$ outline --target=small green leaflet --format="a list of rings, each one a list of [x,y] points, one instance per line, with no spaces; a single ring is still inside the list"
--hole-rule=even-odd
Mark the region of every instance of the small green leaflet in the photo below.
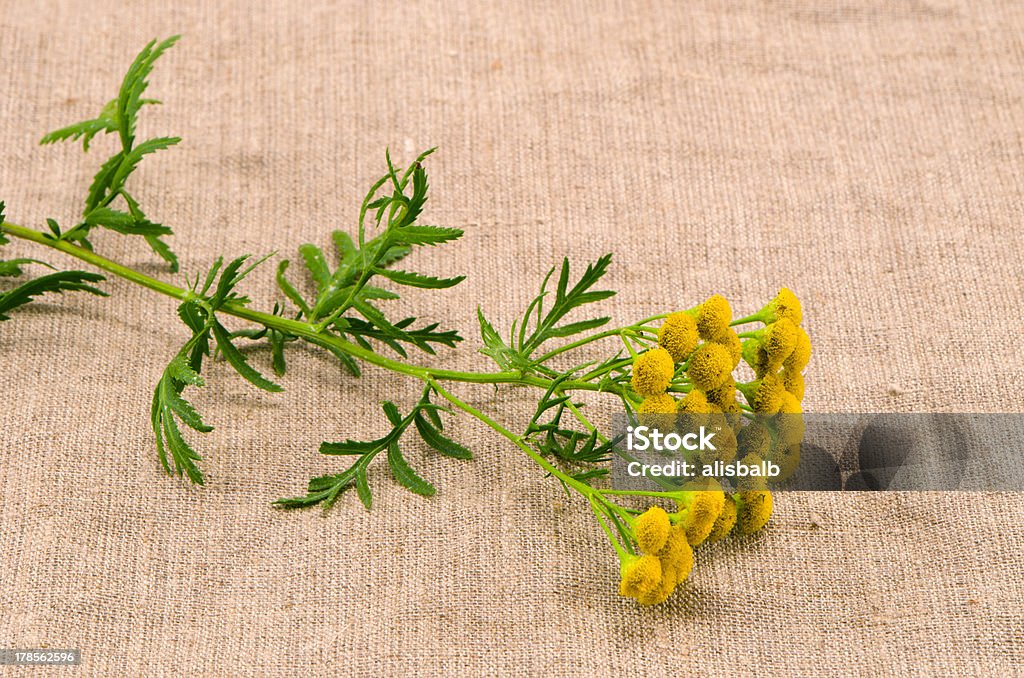
[[[40,140],[43,145],[59,141],[83,139],[83,149],[88,152],[90,141],[99,133],[117,133],[122,147],[103,163],[89,187],[83,212],[83,221],[62,236],[51,224],[51,228],[59,239],[78,242],[84,247],[91,248],[88,238],[90,229],[99,226],[126,235],[141,235],[153,251],[168,264],[172,272],[178,271],[178,259],[161,237],[173,234],[170,228],[150,221],[125,189],[125,183],[145,156],[170,147],[180,142],[179,137],[156,137],[135,145],[135,130],[137,114],[143,105],[159,103],[155,100],[140,97],[148,84],[146,80],[157,58],[178,40],[176,36],[158,43],[152,40],[138,55],[123,78],[118,97],[105,105],[97,118],[80,122],[47,134]],[[129,205],[127,213],[110,206],[120,196]]]
[[[91,140],[101,132],[108,133],[117,131],[116,111],[118,101],[114,98],[104,106],[97,118],[79,122],[46,134],[40,141],[41,145],[53,144],[59,141],[83,139],[83,151],[88,152]]]
[[[176,35],[158,43],[155,39],[145,46],[129,68],[122,82],[116,104],[115,120],[126,151],[133,146],[137,112],[147,101],[140,97],[148,86],[147,78],[151,72],[156,59],[179,40],[180,36]]]
[[[397,440],[389,445],[387,458],[394,478],[403,486],[415,493],[424,496],[433,496],[436,492],[436,488],[418,475],[409,465],[400,451]]]
[[[438,278],[427,276],[417,273],[402,271],[377,268],[374,272],[402,285],[421,288],[436,289],[449,288],[465,280],[465,276],[459,276],[452,278]]]
[[[395,244],[406,245],[436,245],[456,239],[463,235],[463,231],[457,228],[430,226],[406,226],[394,230],[395,234],[392,239]]]
[[[483,314],[482,309],[478,307],[478,317],[481,333],[481,338],[484,344],[483,348],[479,349],[481,353],[492,358],[502,370],[519,369],[528,369],[533,365],[527,360],[523,359],[518,352],[508,346],[502,339],[493,326]]]
[[[444,436],[427,419],[441,421],[436,412],[442,408],[429,402],[430,387],[424,390],[420,400],[407,415],[403,416],[396,405],[388,400],[382,403],[384,414],[392,427],[389,433],[383,437],[367,441],[346,440],[342,442],[323,442],[319,451],[326,455],[356,456],[356,461],[342,473],[312,478],[306,496],[280,499],[274,504],[284,508],[298,508],[321,504],[326,509],[330,508],[343,490],[354,484],[360,499],[368,510],[372,505],[372,496],[367,474],[368,466],[378,454],[385,451],[391,473],[395,480],[406,489],[423,496],[433,496],[437,489],[413,469],[402,452],[399,443],[405,432],[414,424],[421,437],[431,447],[447,456],[463,459],[471,458],[470,450]]]
[[[201,387],[205,382],[185,358],[200,340],[200,335],[195,335],[169,363],[155,389],[151,411],[151,423],[155,438],[158,456],[165,471],[170,474],[185,475],[195,484],[204,485],[204,476],[196,464],[202,458],[185,440],[175,418],[199,433],[213,431],[212,427],[205,424],[192,405],[181,396],[186,385]]]
[[[258,388],[271,392],[279,392],[284,390],[281,386],[265,378],[247,362],[244,356],[232,343],[227,331],[220,323],[215,320],[212,326],[213,334],[216,340],[218,348],[232,366],[240,375]]]
[[[461,459],[471,459],[473,455],[469,449],[458,443],[446,437],[422,416],[418,413],[415,418],[415,425],[422,439],[431,447],[442,454],[449,457]]]
[[[572,288],[568,289],[570,270],[568,257],[563,259],[556,290],[556,297],[550,310],[542,318],[543,300],[547,294],[546,289],[547,277],[539,294],[529,306],[520,326],[520,339],[518,350],[521,355],[528,356],[539,346],[548,339],[568,336],[604,325],[611,319],[604,317],[558,326],[557,324],[571,311],[583,305],[603,300],[615,295],[615,291],[591,291],[590,289],[604,275],[611,260],[612,254],[606,254],[588,267],[581,278]],[[522,339],[527,327],[536,309],[535,328],[528,338]]]
[[[8,313],[14,309],[30,302],[34,298],[46,293],[62,293],[66,291],[83,291],[99,296],[107,296],[107,293],[95,287],[90,283],[97,283],[105,280],[104,276],[98,274],[80,271],[60,271],[30,280],[6,292],[0,293],[0,321],[9,320]]]

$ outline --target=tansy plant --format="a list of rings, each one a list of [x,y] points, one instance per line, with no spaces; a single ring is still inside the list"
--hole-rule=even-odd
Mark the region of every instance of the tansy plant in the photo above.
[[[475,418],[506,438],[567,490],[585,499],[620,560],[620,593],[648,605],[665,600],[692,569],[694,546],[761,530],[771,513],[773,499],[765,486],[750,482],[725,489],[716,481],[695,481],[655,491],[608,489],[605,476],[615,440],[592,423],[577,395],[588,390],[613,398],[632,416],[724,416],[727,426],[717,458],[772,459],[791,466],[799,454],[795,432],[762,420],[743,426],[756,413],[799,413],[810,347],[797,298],[785,288],[758,313],[734,321],[728,302],[717,295],[692,308],[647,318],[630,325],[607,330],[608,317],[577,316],[615,293],[597,288],[612,258],[606,254],[574,277],[568,259],[547,274],[538,293],[507,333],[500,333],[479,309],[480,350],[496,363],[496,371],[467,372],[419,366],[407,354],[453,347],[463,339],[456,331],[386,314],[384,307],[402,288],[443,289],[459,284],[464,277],[437,278],[406,270],[404,261],[416,248],[441,245],[460,238],[462,230],[418,223],[427,197],[426,151],[402,169],[387,158],[387,170],[370,188],[360,208],[355,236],[334,230],[332,256],[311,243],[298,247],[301,262],[315,292],[307,297],[289,280],[289,261],[280,261],[275,273],[282,297],[269,313],[252,308],[239,283],[269,257],[218,259],[208,271],[183,276],[184,286],[168,283],[102,257],[94,248],[106,230],[141,239],[176,273],[180,262],[166,241],[172,229],[149,219],[131,185],[131,176],[145,156],[175,146],[179,137],[136,138],[136,121],[143,107],[159,102],[143,97],[153,64],[178,38],[147,45],[130,66],[115,97],[93,118],[46,134],[41,143],[81,139],[85,151],[100,133],[116,137],[116,151],[102,164],[88,190],[80,219],[69,228],[47,218],[47,230],[34,230],[5,221],[0,202],[0,246],[12,236],[70,255],[96,268],[180,301],[178,315],[185,328],[185,343],[168,361],[153,391],[151,422],[157,455],[164,469],[202,485],[201,458],[189,440],[211,429],[185,396],[204,384],[204,360],[217,354],[254,387],[277,392],[282,388],[252,365],[239,344],[257,341],[269,344],[273,374],[284,376],[288,350],[299,341],[330,352],[355,377],[366,363],[408,376],[423,387],[416,403],[406,411],[388,400],[381,404],[388,432],[375,439],[323,442],[319,453],[353,459],[342,471],[310,479],[306,495],[276,500],[279,507],[331,506],[351,486],[368,510],[373,500],[366,470],[382,455],[396,482],[419,495],[433,496],[436,487],[412,469],[402,450],[417,437],[442,456],[468,460],[472,452],[445,432],[444,418],[460,412]],[[538,404],[525,429],[518,433],[458,395],[452,385],[464,382],[536,387]],[[101,274],[74,270],[48,272],[0,293],[0,319],[44,293],[78,291],[103,296]],[[573,363],[572,353],[603,339],[622,345],[604,360]],[[0,261],[0,275],[18,279],[30,265],[50,266],[32,258]],[[736,384],[732,375],[743,361],[754,370],[755,380]],[[229,317],[248,324],[234,331],[224,324]],[[643,512],[629,503],[646,500],[652,506]],[[739,335],[732,327],[746,324],[755,328]]]

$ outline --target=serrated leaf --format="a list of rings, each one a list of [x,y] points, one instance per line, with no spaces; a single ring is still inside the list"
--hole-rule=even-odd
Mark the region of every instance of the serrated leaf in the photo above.
[[[272,253],[261,258],[242,270],[242,265],[250,259],[250,255],[242,255],[231,261],[224,269],[220,276],[215,294],[209,300],[211,305],[217,310],[224,302],[230,300],[240,304],[248,303],[248,298],[234,294],[233,291],[237,284],[247,276],[253,270],[272,256]],[[207,278],[207,284],[221,262],[219,258]]]
[[[165,441],[172,454],[175,464],[175,469],[179,476],[183,470],[192,482],[198,485],[204,485],[204,476],[194,462],[202,460],[200,456],[184,439],[173,417],[165,413],[160,417]]]
[[[422,409],[426,414],[434,428],[435,428],[439,431],[444,431],[444,423],[438,411],[442,409],[439,406],[423,407]]]
[[[173,36],[159,43],[155,39],[146,45],[130,66],[122,82],[116,104],[116,119],[123,144],[126,149],[131,148],[134,141],[134,132],[137,113],[145,101],[141,96],[148,85],[147,79],[156,59],[165,51],[175,44],[180,36]]]
[[[480,352],[491,357],[497,363],[501,369],[506,370],[515,367],[521,368],[526,367],[514,350],[507,346],[492,325],[482,313],[482,309],[478,307],[478,316],[484,348],[480,349]]]
[[[381,256],[378,262],[378,266],[384,267],[402,259],[408,255],[412,250],[412,248],[408,246],[403,245],[399,246],[390,246]]]
[[[133,215],[107,207],[96,207],[85,218],[85,224],[102,226],[126,235],[136,235],[155,236],[168,235],[172,233],[171,229],[165,226],[146,221],[139,221]]]
[[[100,204],[106,196],[110,187],[115,173],[120,165],[124,155],[123,151],[119,151],[109,158],[101,167],[90,186],[86,201],[86,206],[83,214],[87,214],[100,205]]]
[[[339,230],[333,230],[331,236],[334,243],[341,263],[345,263],[353,257],[358,251],[351,237],[346,232]]]
[[[272,359],[272,368],[277,376],[284,376],[286,372],[286,364],[284,352],[285,335],[275,330],[271,329],[268,336],[271,347]]]
[[[425,496],[433,496],[436,492],[436,488],[417,474],[411,467],[402,454],[397,442],[392,442],[388,448],[387,458],[394,478],[403,486],[413,492]]]
[[[284,498],[276,500],[274,504],[283,508],[301,508],[311,506],[322,502],[325,509],[329,509],[334,504],[341,492],[353,482],[357,468],[353,466],[338,474],[316,477],[311,479],[308,485],[308,494],[302,497]]]
[[[96,118],[79,122],[46,134],[40,141],[41,145],[51,144],[59,141],[83,139],[83,151],[88,152],[91,139],[101,132],[108,133],[117,131],[116,112],[117,99],[110,101],[102,108],[100,114]]]
[[[390,241],[395,244],[404,245],[436,245],[456,239],[463,235],[463,230],[455,228],[421,225],[411,225],[395,229],[389,232]]]
[[[134,225],[135,220],[130,214],[117,210],[106,207],[97,207],[84,217],[85,223],[92,225],[99,225],[117,229],[118,228],[129,228]]]
[[[459,276],[452,278],[440,278],[432,277],[413,272],[386,269],[377,267],[374,272],[399,284],[412,287],[432,289],[438,289],[449,288],[465,280],[465,276]]]
[[[278,286],[285,295],[303,314],[307,318],[311,318],[310,309],[304,300],[292,284],[287,279],[284,275],[290,263],[288,260],[282,260],[279,264],[275,276]]]
[[[204,386],[205,382],[198,372],[195,371],[181,354],[174,357],[168,365],[166,371],[171,377],[181,383],[200,387]]]
[[[153,251],[165,261],[168,263],[170,272],[175,273],[179,271],[179,262],[178,258],[168,245],[157,236],[151,235],[146,235],[145,239]]]
[[[398,294],[385,289],[365,284],[356,296],[357,299],[366,300],[394,300],[400,298]]]
[[[259,372],[249,365],[242,353],[233,345],[225,328],[218,322],[214,321],[212,328],[218,347],[228,361],[241,376],[254,385],[261,389],[271,392],[277,392],[284,391],[282,387],[262,376]]]
[[[179,395],[172,385],[165,383],[164,392],[164,401],[169,409],[175,413],[185,425],[199,432],[209,432],[213,430],[213,427],[203,423],[201,417],[191,404]]]
[[[101,296],[108,296],[105,292],[89,284],[106,280],[102,275],[80,271],[61,271],[30,280],[6,292],[0,294],[0,321],[9,319],[8,313],[12,310],[29,302],[36,297],[45,293],[62,293],[66,291],[82,291]]]
[[[395,427],[401,425],[403,419],[396,405],[390,401],[384,401],[382,404],[382,408],[391,425]]]
[[[591,287],[604,275],[611,260],[611,253],[601,257],[594,263],[589,265],[577,283],[570,289],[568,285],[570,272],[569,259],[564,257],[556,287],[556,295],[550,310],[541,318],[541,304],[546,292],[543,285],[539,295],[531,304],[530,308],[537,308],[536,326],[528,338],[523,342],[522,337],[526,330],[527,315],[520,329],[521,334],[519,353],[523,356],[528,356],[545,341],[551,338],[564,336],[588,329],[588,323],[597,326],[605,323],[606,319],[588,320],[557,327],[558,322],[574,309],[586,304],[606,299],[614,295],[614,291],[590,291]]]
[[[369,441],[358,441],[350,439],[342,442],[324,442],[320,444],[319,453],[327,455],[362,455],[376,452],[383,448],[385,442],[384,439]]]
[[[331,275],[322,251],[318,246],[308,243],[302,245],[298,248],[306,266],[312,277],[318,293],[327,288],[331,280]]]
[[[355,484],[359,498],[367,510],[372,510],[372,493],[368,483],[365,463],[356,463]]]
[[[548,338],[556,338],[565,337],[601,327],[610,321],[610,317],[602,317],[589,320],[581,321],[553,328],[547,332]]]
[[[418,218],[427,199],[428,185],[427,176],[419,160],[411,166],[412,172],[413,194],[409,200],[407,208],[407,213],[405,218],[407,223],[412,223]]]
[[[409,341],[415,344],[404,331],[392,324],[380,310],[367,301],[358,298],[352,302],[352,307],[362,315],[365,319],[392,338],[399,340]]]
[[[182,140],[178,137],[159,137],[144,141],[134,148],[126,153],[113,175],[110,182],[110,191],[117,191],[122,187],[127,179],[145,156],[178,144]]]
[[[444,436],[419,414],[417,414],[414,420],[416,428],[424,442],[437,451],[446,456],[461,459],[472,459],[472,453],[469,449]]]

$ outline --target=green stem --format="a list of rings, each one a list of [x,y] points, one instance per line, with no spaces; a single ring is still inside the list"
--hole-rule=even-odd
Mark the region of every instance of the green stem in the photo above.
[[[764,309],[755,313],[745,317],[733,320],[728,324],[731,326],[735,326],[755,322],[759,322],[765,323],[765,316]]]
[[[649,322],[665,317],[666,314],[662,314],[643,319],[635,324],[607,330],[583,338],[564,345],[550,351],[535,360],[542,363],[555,356],[599,340],[619,335],[624,332],[632,331],[639,332],[653,332],[654,329],[643,327]]]
[[[598,430],[575,404],[568,400],[565,405],[581,424],[591,433],[596,433],[597,439],[602,443],[607,443],[609,439]]]
[[[254,310],[236,302],[229,301],[223,304],[217,311],[245,320],[256,323],[283,333],[316,340],[366,362],[396,372],[423,379],[431,378],[449,381],[476,383],[506,383],[548,388],[553,380],[523,373],[519,370],[499,372],[468,372],[433,368],[409,364],[394,360],[328,333],[319,331],[317,325]],[[0,226],[1,230],[15,237],[31,241],[62,252],[124,279],[180,301],[196,299],[193,292],[161,281],[119,264],[86,249],[52,237],[47,234],[4,221]],[[621,388],[614,386],[603,389],[601,385],[581,380],[565,380],[559,386],[564,390],[608,391],[621,396]]]
[[[633,518],[628,510],[612,501],[604,495],[612,492],[595,488],[561,471],[530,446],[521,436],[517,435],[481,411],[465,402],[439,385],[435,380],[428,378],[424,381],[441,396],[462,411],[476,418],[495,431],[506,438],[522,450],[542,468],[588,499],[594,509],[600,523],[621,558],[624,552],[621,544],[614,537],[601,519],[600,513],[604,513],[613,521],[629,549],[629,537],[618,522],[623,519],[629,524]],[[654,493],[648,493],[656,497],[669,495]]]
[[[483,412],[463,401],[439,385],[434,379],[427,377],[423,379],[440,395],[458,408],[476,418],[495,431],[509,440],[531,457],[541,467],[584,496],[599,495],[599,491],[561,471],[530,446],[523,438],[506,428]]]
[[[621,563],[629,554],[623,547],[619,540],[612,532],[605,522],[603,515],[606,512],[592,495],[589,499],[592,509],[599,524],[616,551]],[[621,529],[616,522],[616,529],[621,533]],[[629,543],[627,538],[626,543]]]
[[[683,494],[689,492],[680,490],[674,491],[658,491],[636,490],[622,490],[606,489],[601,491],[605,494],[617,496],[644,496],[660,498],[670,498],[674,499],[681,498]]]

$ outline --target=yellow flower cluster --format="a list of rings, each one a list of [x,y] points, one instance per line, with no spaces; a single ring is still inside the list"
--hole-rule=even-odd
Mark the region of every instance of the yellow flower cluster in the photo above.
[[[746,535],[755,533],[767,523],[772,509],[772,496],[768,491],[743,491],[730,495],[719,489],[709,489],[718,485],[711,480],[704,482],[693,482],[692,486],[699,488],[678,493],[678,512],[670,514],[660,507],[653,506],[632,521],[633,536],[639,553],[622,553],[620,569],[620,595],[633,598],[645,606],[662,603],[688,578],[694,563],[693,548],[701,544],[718,542],[729,534]]]
[[[755,373],[756,379],[749,383],[737,385],[751,410],[767,421],[770,443],[766,445],[764,431],[741,436],[748,445],[740,447],[757,462],[767,458],[782,467],[781,480],[795,472],[800,456],[799,446],[804,434],[801,403],[805,393],[804,371],[810,360],[812,349],[810,338],[800,324],[803,318],[801,303],[790,290],[783,288],[772,301],[748,319],[766,323],[762,329],[744,334],[746,340],[742,342],[742,357]],[[770,495],[768,499],[770,513]]]
[[[727,462],[739,457],[748,466],[770,460],[780,465],[784,478],[794,471],[799,459],[799,444],[804,432],[801,415],[805,386],[803,373],[811,357],[811,340],[801,325],[803,318],[801,303],[793,292],[784,288],[756,314],[734,320],[728,300],[716,294],[692,309],[668,314],[658,333],[657,344],[634,359],[631,387],[643,399],[637,412],[656,419],[659,427],[673,427],[675,415],[682,414],[702,425],[717,424],[715,460]],[[747,477],[734,483],[734,492],[726,493],[715,479],[694,480],[676,494],[678,509],[674,514],[653,506],[630,522],[637,552],[622,554],[620,593],[647,605],[663,602],[688,575],[693,565],[693,547],[719,541],[730,535],[751,535],[766,526],[773,509],[773,498],[763,477]],[[744,362],[754,371],[755,380],[737,384],[732,373]],[[733,325],[761,322],[762,328],[737,334]],[[686,378],[676,377],[679,368]],[[739,392],[745,402],[736,399]]]
[[[660,507],[652,507],[633,521],[634,536],[641,555],[628,554],[623,557],[621,567],[620,595],[634,598],[643,605],[652,605],[660,603],[667,599],[679,584],[686,580],[693,566],[693,553],[682,524],[673,524],[670,515]]]

